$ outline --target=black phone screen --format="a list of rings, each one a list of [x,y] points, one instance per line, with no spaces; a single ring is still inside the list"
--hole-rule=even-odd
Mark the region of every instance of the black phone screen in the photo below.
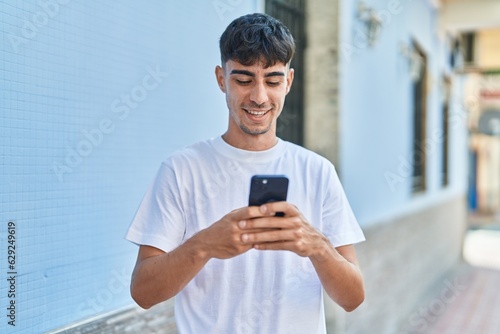
[[[289,181],[287,177],[283,175],[256,175],[251,178],[251,183],[249,201],[249,206],[259,206],[266,203],[280,201],[286,201],[287,197],[288,185]]]

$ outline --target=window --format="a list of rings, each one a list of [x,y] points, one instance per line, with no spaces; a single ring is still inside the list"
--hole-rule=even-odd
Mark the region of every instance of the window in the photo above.
[[[473,32],[466,32],[468,33],[463,33],[462,37],[463,49],[464,60],[465,64],[472,65],[475,63],[475,33]]]
[[[447,77],[443,77],[443,89],[442,122],[442,155],[441,186],[446,187],[449,183],[449,113],[451,93],[451,80]]]
[[[413,44],[415,56],[418,58],[418,65],[413,78],[413,85],[412,89],[413,93],[413,119],[414,123],[413,142],[413,161],[412,165],[413,169],[412,178],[412,189],[413,193],[425,191],[426,187],[426,151],[425,147],[426,135],[426,115],[427,89],[426,85],[427,77],[427,59],[425,54],[419,46],[415,43]]]
[[[268,0],[266,3],[266,13],[276,18],[282,22],[287,26],[294,37],[296,44],[296,50],[295,55],[291,62],[291,66],[295,71],[293,84],[289,94],[287,95],[282,113],[277,124],[277,134],[280,138],[302,145],[304,140],[303,138],[304,128],[303,130],[304,118],[303,112],[304,108],[304,60],[305,38],[305,0]]]

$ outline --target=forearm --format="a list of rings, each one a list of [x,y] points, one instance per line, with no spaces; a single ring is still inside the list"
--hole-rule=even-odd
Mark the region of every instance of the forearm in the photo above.
[[[187,285],[191,280],[203,267],[207,263],[209,259],[194,240],[190,239],[180,246],[171,252],[149,257],[137,264],[132,275],[131,290],[131,295],[138,305],[144,308],[149,308],[154,305],[173,297]]]
[[[252,243],[242,241],[242,230],[239,225],[242,221],[263,216],[258,207],[243,207],[229,213],[209,227],[200,231],[180,246],[171,252],[165,253],[155,247],[141,246],[139,252],[138,259],[132,276],[131,289],[131,294],[134,300],[143,308],[147,308],[173,297],[185,287],[210,259],[228,259],[239,255],[253,248]],[[266,229],[251,229],[246,231],[258,232]]]
[[[339,305],[349,312],[357,308],[364,301],[364,284],[362,274],[357,264],[350,262],[343,256],[328,242],[323,251],[310,257],[313,265],[327,294]]]

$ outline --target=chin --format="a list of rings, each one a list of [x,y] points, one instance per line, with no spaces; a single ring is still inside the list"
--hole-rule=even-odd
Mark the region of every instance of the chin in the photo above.
[[[240,128],[244,133],[257,136],[257,135],[261,135],[265,134],[269,132],[271,128],[270,127],[264,128],[258,129],[260,128],[255,128],[251,129],[245,126],[240,126]]]

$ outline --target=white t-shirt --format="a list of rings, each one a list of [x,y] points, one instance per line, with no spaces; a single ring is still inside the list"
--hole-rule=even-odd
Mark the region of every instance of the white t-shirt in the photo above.
[[[153,246],[168,253],[199,231],[208,227],[231,211],[248,205],[251,176],[258,174],[283,174],[289,177],[288,202],[295,204],[310,224],[323,233],[335,247],[364,241],[364,236],[353,214],[334,168],[329,161],[313,152],[291,143],[280,140],[273,148],[263,151],[245,151],[229,145],[220,136],[188,147],[173,154],[161,166],[153,182],[148,190],[126,235],[126,239],[136,244]],[[241,255],[227,260],[211,259],[205,266],[175,298],[175,316],[179,333],[261,334],[326,333],[321,283],[309,259],[288,251],[260,251],[253,249]]]

